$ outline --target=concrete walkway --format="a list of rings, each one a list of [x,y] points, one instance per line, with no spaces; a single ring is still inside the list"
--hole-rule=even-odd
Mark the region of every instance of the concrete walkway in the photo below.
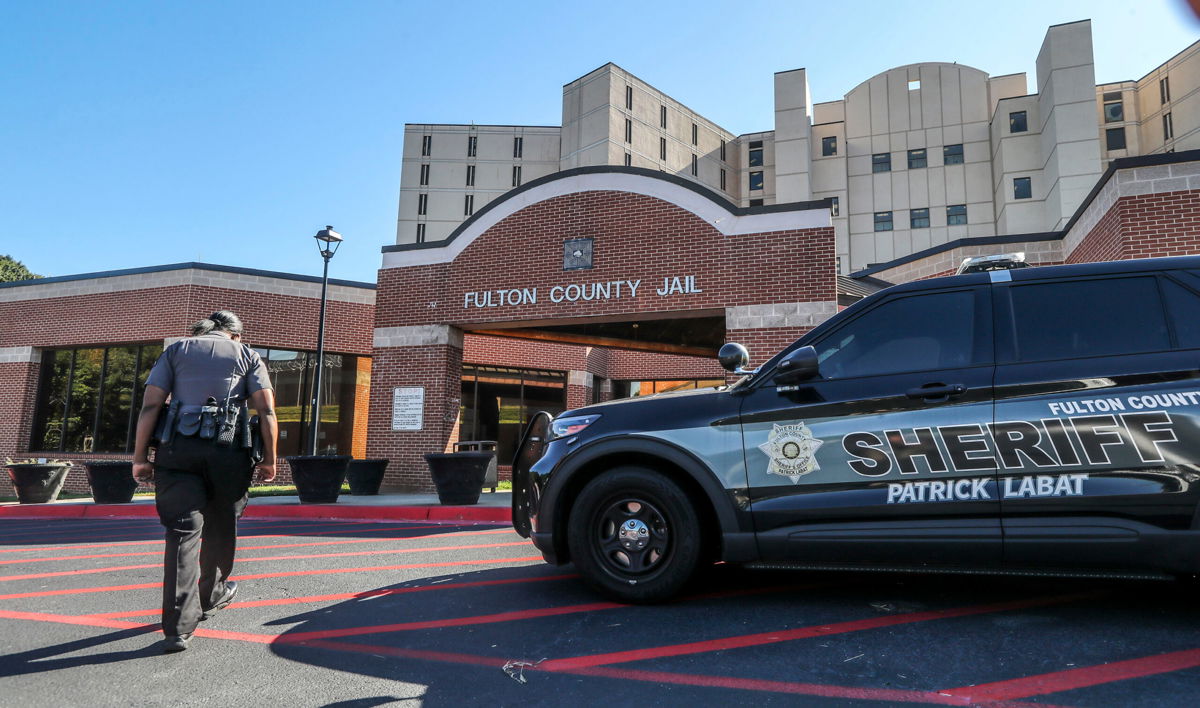
[[[466,521],[504,523],[510,522],[511,492],[505,491],[489,492],[485,491],[475,506],[449,506],[440,504],[436,494],[382,494],[371,496],[340,495],[337,502],[332,504],[302,504],[297,496],[268,496],[252,498],[243,518],[359,519],[381,521]],[[88,498],[59,500],[48,504],[20,504],[13,502],[0,503],[0,518],[62,518],[155,517],[153,496],[138,496],[129,504],[97,504]]]

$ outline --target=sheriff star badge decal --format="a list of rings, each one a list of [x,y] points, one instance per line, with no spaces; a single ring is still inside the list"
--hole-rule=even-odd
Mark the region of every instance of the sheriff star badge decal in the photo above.
[[[775,424],[766,442],[758,446],[770,460],[767,470],[768,474],[775,474],[789,478],[793,483],[797,483],[801,477],[820,468],[814,455],[823,442],[812,435],[811,430],[801,421],[797,424],[785,425]]]

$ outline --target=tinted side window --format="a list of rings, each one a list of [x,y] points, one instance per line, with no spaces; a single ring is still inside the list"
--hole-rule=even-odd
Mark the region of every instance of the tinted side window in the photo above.
[[[1200,296],[1191,290],[1180,285],[1169,279],[1163,278],[1162,284],[1168,312],[1175,330],[1178,347],[1183,348],[1200,348]]]
[[[1158,351],[1170,348],[1168,330],[1154,277],[1130,278],[1086,280],[1014,286],[1011,290],[1016,336],[1017,356],[1020,361],[1033,361]]]
[[[822,377],[830,379],[877,375],[904,372],[965,367],[972,364],[976,321],[975,297],[972,290],[912,296],[890,301],[880,305],[831,334],[816,345]]]

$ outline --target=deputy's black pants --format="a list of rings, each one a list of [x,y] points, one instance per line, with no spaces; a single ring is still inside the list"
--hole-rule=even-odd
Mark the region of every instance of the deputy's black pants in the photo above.
[[[196,628],[202,613],[220,599],[231,571],[236,547],[236,524],[246,505],[252,470],[248,449],[218,447],[212,441],[175,435],[170,443],[159,448],[155,461],[156,508],[166,532],[163,591],[162,624],[164,635],[175,636],[190,633]]]

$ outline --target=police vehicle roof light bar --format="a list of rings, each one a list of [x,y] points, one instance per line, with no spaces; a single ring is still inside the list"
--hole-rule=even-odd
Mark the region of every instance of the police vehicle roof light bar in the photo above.
[[[964,258],[956,271],[956,275],[997,270],[1006,270],[1030,266],[1026,261],[1024,252],[1012,252],[1014,253],[997,254]]]

